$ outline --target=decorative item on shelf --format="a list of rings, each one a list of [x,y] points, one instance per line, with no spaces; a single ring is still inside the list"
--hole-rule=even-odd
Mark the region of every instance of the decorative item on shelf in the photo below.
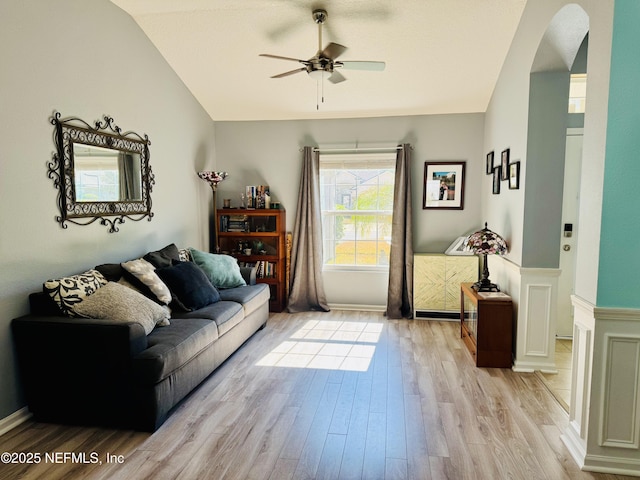
[[[257,186],[246,186],[246,196],[247,208],[254,209],[260,209],[271,208],[266,204],[270,202],[270,193],[268,185],[259,185]]]
[[[490,282],[487,258],[487,255],[504,255],[508,250],[506,242],[501,236],[488,229],[486,221],[485,227],[469,236],[465,243],[465,248],[471,251],[475,254],[484,256],[483,261],[483,271],[481,279],[473,285],[474,290],[482,292],[487,291],[492,291],[496,292],[500,291],[497,285]]]
[[[198,173],[199,178],[208,182],[212,189],[213,197],[213,204],[214,216],[217,207],[216,198],[216,192],[218,184],[224,180],[228,176],[227,172],[206,171],[202,171]],[[218,222],[214,219],[214,237],[211,243],[214,247],[216,254],[219,250],[218,239]]]

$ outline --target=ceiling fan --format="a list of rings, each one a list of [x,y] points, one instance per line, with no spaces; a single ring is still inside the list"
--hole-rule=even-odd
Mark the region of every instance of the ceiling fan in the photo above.
[[[294,61],[302,64],[303,67],[272,76],[271,78],[280,78],[292,75],[301,72],[307,72],[310,77],[317,80],[321,80],[326,78],[332,83],[339,83],[347,79],[335,69],[340,68],[357,70],[382,71],[385,67],[385,62],[379,61],[341,61],[335,60],[347,50],[346,46],[331,42],[323,50],[322,45],[322,28],[327,18],[327,12],[323,9],[315,9],[312,14],[314,20],[318,26],[318,51],[314,56],[307,60],[268,54],[260,54],[260,56],[278,59]]]

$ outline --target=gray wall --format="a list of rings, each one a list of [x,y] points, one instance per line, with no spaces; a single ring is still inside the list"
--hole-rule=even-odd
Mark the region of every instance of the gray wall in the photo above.
[[[219,168],[229,172],[229,177],[219,187],[218,202],[221,207],[222,198],[231,198],[233,205],[238,205],[244,185],[265,184],[270,186],[273,199],[280,201],[287,212],[287,229],[293,231],[299,185],[302,146],[340,147],[394,145],[407,142],[413,145],[412,181],[414,230],[414,248],[416,252],[443,252],[454,239],[479,227],[484,220],[480,216],[481,181],[485,174],[483,146],[484,114],[458,114],[450,115],[416,116],[358,119],[252,122],[216,122],[216,151]],[[461,210],[422,210],[424,161],[451,160],[466,160],[465,208]],[[382,306],[386,304],[387,274],[332,273],[325,273],[325,286],[329,303],[362,306]]]
[[[207,217],[211,196],[210,189],[194,174],[198,170],[215,166],[213,123],[147,38],[129,16],[107,0],[3,0],[0,5],[0,98],[2,125],[0,132],[0,221],[0,388],[0,420],[24,406],[17,380],[10,330],[10,320],[28,311],[27,294],[40,289],[43,281],[56,276],[76,273],[100,263],[125,260],[170,243],[203,248],[208,245]],[[58,214],[56,199],[57,192],[47,174],[46,166],[54,149],[53,128],[47,121],[54,110],[92,122],[109,113],[121,128],[148,135],[151,142],[150,161],[157,182],[152,193],[154,219],[150,222],[126,222],[117,233],[111,234],[97,223],[87,226],[70,225],[65,231],[53,218]]]
[[[567,72],[540,72],[531,74],[528,131],[527,158],[528,167],[526,179],[522,263],[523,267],[557,268],[559,264],[560,243],[564,174],[565,143],[568,118],[569,78],[571,74]]]
[[[529,148],[528,142],[529,100],[532,68],[545,33],[557,14],[572,24],[572,28],[561,28],[549,37],[557,39],[557,51],[563,52],[574,43],[576,32],[589,35],[587,69],[589,73],[588,88],[588,114],[584,116],[584,140],[580,179],[580,204],[578,245],[576,249],[576,278],[575,293],[594,304],[597,296],[600,227],[602,208],[602,186],[606,141],[613,5],[612,1],[570,0],[547,0],[543,2],[528,2],[506,58],[485,115],[485,150],[511,148],[511,159],[521,160],[521,188],[517,190],[505,190],[499,195],[491,195],[489,178],[483,194],[483,210],[494,230],[506,238],[510,247],[508,261],[523,267],[525,237],[525,192],[528,204],[532,194],[527,177],[531,175],[541,178],[539,173],[529,171],[536,166],[536,159],[528,158]],[[528,259],[529,265],[553,266],[555,263],[548,254],[546,259]],[[553,227],[559,239],[561,225],[557,222]],[[548,253],[557,248],[549,243],[545,248]],[[491,279],[499,283],[505,279],[494,278]],[[547,195],[543,189],[538,195]],[[528,225],[534,226],[533,219]]]

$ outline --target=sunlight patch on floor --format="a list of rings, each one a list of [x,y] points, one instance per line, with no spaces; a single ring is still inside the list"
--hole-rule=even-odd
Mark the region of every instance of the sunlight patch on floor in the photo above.
[[[256,363],[260,366],[321,369],[357,371],[364,371],[368,370],[375,351],[375,345],[379,340],[383,327],[383,323],[311,320],[292,335],[289,340],[283,342]]]

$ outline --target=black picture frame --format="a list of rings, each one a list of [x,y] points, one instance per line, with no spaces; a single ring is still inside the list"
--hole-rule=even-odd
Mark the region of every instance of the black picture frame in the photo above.
[[[423,209],[455,209],[462,210],[464,206],[465,169],[466,161],[455,161],[453,162],[425,162],[424,172],[423,195]]]
[[[501,152],[501,179],[504,180],[508,180],[508,176],[509,170],[508,170],[510,155],[510,149],[508,148]]]
[[[509,173],[508,177],[509,185],[509,189],[516,190],[514,189],[519,189],[520,183],[520,160],[509,164]]]
[[[502,174],[501,176],[502,167],[501,166],[497,166],[493,168],[492,188],[492,192],[495,196],[495,194],[500,194],[501,178]]]
[[[492,151],[487,154],[486,159],[486,174],[488,175],[492,174],[494,165],[494,151]]]

